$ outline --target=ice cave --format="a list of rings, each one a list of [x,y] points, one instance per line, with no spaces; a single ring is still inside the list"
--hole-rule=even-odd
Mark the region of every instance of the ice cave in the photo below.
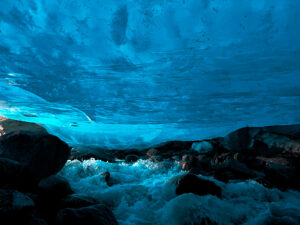
[[[67,0],[0,0],[0,223],[32,225],[95,225],[219,225],[242,224],[247,225],[282,224],[300,225],[300,1],[296,0]]]

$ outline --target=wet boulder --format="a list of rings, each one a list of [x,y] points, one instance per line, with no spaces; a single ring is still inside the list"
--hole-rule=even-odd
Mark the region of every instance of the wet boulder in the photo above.
[[[183,170],[190,171],[198,166],[198,160],[196,156],[190,155],[186,155],[182,156],[181,164],[179,165],[181,165],[181,169]]]
[[[286,136],[290,137],[294,139],[299,139],[300,137],[300,124],[297,124],[293,125],[287,125],[271,126],[267,126],[262,128],[263,131]]]
[[[60,202],[70,194],[74,193],[73,192],[69,184],[65,179],[61,177],[56,175],[51,176],[43,179],[39,182],[37,190],[37,196],[34,196],[33,200],[34,199],[38,208],[39,213],[45,220],[51,224],[54,223],[56,216],[57,212],[60,208]]]
[[[33,211],[35,207],[35,205],[31,198],[26,195],[14,190],[8,189],[0,189],[0,223],[4,225],[13,224],[26,224],[27,221],[29,221]]]
[[[27,185],[31,183],[33,183],[29,180],[32,179],[26,173],[24,166],[20,163],[16,161],[10,159],[4,158],[0,158],[0,187],[11,188],[19,190],[21,189],[24,190]]]
[[[259,153],[263,155],[277,154],[281,153],[285,153],[300,154],[300,140],[290,138],[290,137],[282,135],[266,132],[262,132],[255,136],[255,146],[262,146],[266,147],[263,149],[266,151],[260,151]]]
[[[156,149],[161,152],[165,152],[167,153],[169,151],[178,152],[176,151],[188,150],[190,149],[193,143],[193,141],[169,141],[160,144],[156,146],[155,145],[155,150]]]
[[[174,182],[176,186],[176,194],[179,195],[186,193],[191,193],[199,195],[208,195],[208,194],[216,196],[220,198],[221,198],[222,194],[222,192],[221,188],[211,181],[203,179],[195,175],[196,174],[188,173],[190,174],[183,175],[173,180],[173,184]]]
[[[246,165],[243,163],[237,160],[231,159],[229,159],[225,161],[214,165],[214,176],[215,178],[224,182],[228,182],[230,180],[244,180],[253,179],[264,176],[263,172],[258,171],[251,169]]]
[[[159,151],[157,149],[153,148],[149,149],[146,153],[147,157],[152,158],[150,157],[158,156],[159,155]]]
[[[91,197],[81,194],[71,194],[73,195],[69,195],[65,198],[61,200],[60,204],[60,208],[78,208],[87,207],[93,205],[99,204],[99,202]]]
[[[16,161],[21,164],[36,181],[56,173],[61,170],[68,158],[69,158],[70,150],[69,146],[58,138],[52,135],[47,134],[46,130],[41,126],[36,124],[19,121],[4,119],[0,119],[0,126],[1,133],[0,138],[0,157],[7,158]]]
[[[118,223],[116,219],[111,210],[107,207],[103,205],[99,204],[91,206],[77,209],[71,208],[66,208],[59,211],[57,215],[57,224],[62,225],[70,225],[68,224],[77,225],[88,225],[86,224],[93,225],[117,225]]]
[[[194,156],[196,155],[183,155],[180,164],[182,170],[188,171],[197,174],[205,174],[210,172],[211,170],[211,165],[210,160],[209,158],[202,155]]]
[[[165,142],[155,146],[154,147],[149,149],[146,153],[146,155],[148,158],[152,158],[169,159],[175,156],[181,156],[185,154],[189,154],[191,151],[191,147],[193,143],[192,141],[168,141],[170,142]]]
[[[48,133],[45,128],[38,124],[20,121],[16,120],[8,119],[4,117],[0,117],[0,136],[6,135],[6,134],[18,132],[25,133],[29,133],[32,135],[47,135]]]
[[[194,142],[191,147],[191,150],[198,151],[196,152],[203,153],[207,153],[213,151],[214,148],[212,143],[208,141],[197,141],[199,142]]]
[[[47,198],[54,199],[60,199],[67,196],[68,195],[73,193],[72,189],[71,189],[70,185],[66,179],[58,175],[53,175],[51,176],[50,176],[41,180],[38,185],[38,191],[39,195]]]
[[[247,149],[251,148],[253,145],[253,138],[259,131],[260,133],[260,128],[257,128],[245,127],[232,132],[230,134],[226,135],[222,141],[223,146],[227,149],[233,151],[238,152]]]
[[[276,187],[283,190],[290,189],[295,189],[299,190],[300,188],[300,184],[299,173],[296,169],[292,167],[286,166],[271,162],[267,162],[265,170],[264,169],[265,179],[273,186],[271,187]]]

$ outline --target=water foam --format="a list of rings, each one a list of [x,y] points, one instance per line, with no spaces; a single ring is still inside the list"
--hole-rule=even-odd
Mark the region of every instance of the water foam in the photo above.
[[[140,160],[133,164],[129,164],[121,161],[117,163],[108,163],[101,161],[91,159],[81,162],[76,160],[72,161],[68,161],[61,174],[68,179],[73,189],[77,192],[89,195],[112,207],[113,211],[117,218],[120,224],[129,225],[139,224],[143,225],[158,224],[170,224],[174,225],[189,224],[193,224],[201,219],[204,219],[226,225],[233,224],[242,224],[249,225],[260,224],[262,225],[278,221],[282,223],[297,224],[297,216],[299,220],[300,193],[292,191],[282,192],[277,189],[268,189],[253,181],[232,183],[226,184],[218,181],[214,181],[222,188],[223,194],[222,200],[212,195],[203,196],[199,196],[192,194],[184,194],[177,197],[175,193],[175,185],[170,181],[174,177],[184,173],[179,168],[179,162],[150,162],[146,160]],[[107,171],[110,171],[114,185],[109,188],[104,179],[100,174]],[[202,178],[213,180],[212,178],[204,177]]]

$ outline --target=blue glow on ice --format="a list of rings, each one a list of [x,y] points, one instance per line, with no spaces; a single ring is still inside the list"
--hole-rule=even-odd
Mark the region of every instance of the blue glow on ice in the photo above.
[[[300,96],[300,1],[290,0],[266,0],[254,1],[238,0],[226,1],[220,0],[128,1],[106,0],[102,1],[16,0],[2,0],[0,11],[0,113],[10,118],[42,123],[50,131],[73,145],[77,144],[98,145],[110,147],[139,147],[167,140],[178,139],[182,140],[199,139],[222,135],[234,129],[249,125],[300,124],[299,104]]]

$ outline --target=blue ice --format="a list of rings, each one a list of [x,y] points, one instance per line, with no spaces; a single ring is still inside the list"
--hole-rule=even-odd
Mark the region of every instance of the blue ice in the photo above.
[[[300,123],[299,105],[300,99],[300,1],[290,0],[234,0],[230,1],[216,0],[123,1],[111,0],[96,1],[24,0],[1,0],[0,19],[0,114],[10,118],[41,123],[51,132],[73,145],[99,145],[111,148],[141,147],[167,140],[190,140],[219,136],[242,126],[256,126]]]

